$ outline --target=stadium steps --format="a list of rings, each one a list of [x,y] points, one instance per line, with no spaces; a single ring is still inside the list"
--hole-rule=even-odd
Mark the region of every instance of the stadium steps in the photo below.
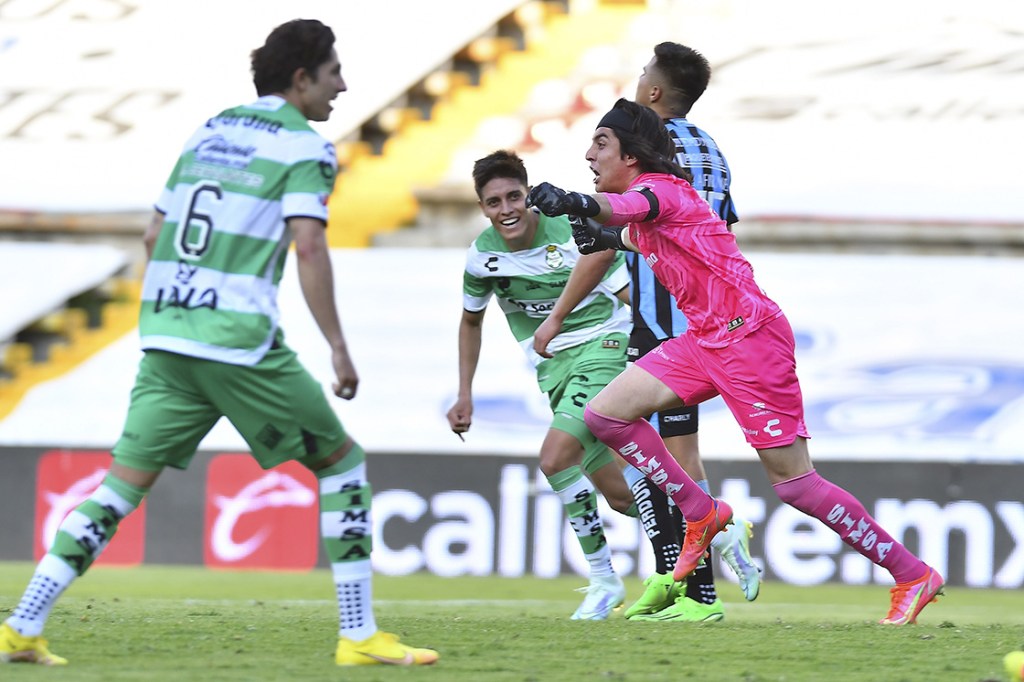
[[[419,208],[414,192],[419,187],[436,185],[449,169],[452,151],[472,137],[479,122],[488,117],[517,112],[537,81],[563,76],[575,66],[580,54],[592,45],[614,40],[620,28],[646,8],[642,0],[619,3],[604,1],[564,15],[555,4],[547,3],[543,34],[530,38],[522,52],[512,39],[494,39],[499,55],[493,64],[481,70],[478,85],[468,74],[454,71],[448,75],[454,87],[426,113],[412,106],[397,109],[389,114],[396,117],[396,132],[383,141],[379,150],[371,140],[342,141],[336,145],[342,173],[330,205],[332,230],[327,231],[332,248],[372,246],[375,233],[395,231],[414,222]],[[130,275],[114,279],[36,321],[0,345],[0,419],[7,417],[34,386],[64,375],[137,327],[141,282]],[[114,229],[114,236],[134,245],[144,217],[132,214],[120,217],[43,216],[45,225],[28,226],[55,235],[68,231],[77,233]],[[25,229],[25,216],[18,216],[17,229]]]
[[[528,43],[523,51],[511,51],[511,43],[491,68],[482,71],[479,85],[464,85],[453,89],[446,99],[436,102],[429,120],[409,115],[397,132],[384,141],[380,155],[345,149],[344,154],[351,154],[350,162],[340,176],[329,205],[331,227],[328,231],[329,244],[335,248],[370,247],[376,234],[386,234],[414,224],[419,206],[415,195],[416,189],[434,186],[441,182],[450,166],[451,152],[472,139],[480,122],[489,117],[514,114],[526,101],[533,86],[541,80],[563,77],[575,67],[581,54],[592,46],[615,41],[624,26],[646,9],[644,2],[620,2],[616,3],[596,3],[567,14],[551,11],[545,21],[543,34]]]
[[[20,332],[13,341],[0,348],[0,420],[9,415],[28,392],[36,385],[63,375],[137,327],[141,283],[133,278],[119,277],[106,282],[100,287],[70,300],[67,307],[44,316]]]

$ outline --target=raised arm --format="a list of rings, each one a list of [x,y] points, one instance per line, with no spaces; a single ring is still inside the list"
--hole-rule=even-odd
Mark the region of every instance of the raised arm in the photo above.
[[[615,195],[622,206],[617,212],[608,194],[602,193],[591,195],[574,192],[569,192],[543,181],[531,190],[527,200],[528,205],[537,207],[546,215],[552,216],[568,214],[583,220],[573,220],[573,235],[581,253],[588,254],[609,249],[638,251],[628,238],[628,229],[618,226],[606,226],[605,223],[612,222],[622,225],[633,219],[649,219],[651,213],[657,214],[656,199],[654,206],[650,205],[648,197],[639,193],[627,198],[623,195]],[[643,210],[630,204],[643,203]]]

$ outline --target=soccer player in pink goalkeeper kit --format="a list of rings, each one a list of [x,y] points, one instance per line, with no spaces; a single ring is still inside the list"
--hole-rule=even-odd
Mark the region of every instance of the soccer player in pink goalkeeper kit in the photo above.
[[[791,327],[778,305],[764,294],[753,278],[753,269],[737,247],[735,236],[690,185],[688,172],[673,162],[674,146],[657,113],[623,98],[599,121],[586,157],[595,176],[596,195],[568,192],[545,182],[532,189],[528,201],[547,215],[578,215],[574,236],[582,254],[610,248],[639,252],[674,297],[691,325],[683,335],[668,340],[630,366],[590,401],[583,417],[596,436],[650,478],[676,502],[688,525],[673,577],[680,581],[694,570],[715,535],[732,522],[732,509],[701,490],[669,454],[657,432],[643,417],[651,412],[699,403],[720,394],[763,463],[770,480],[781,500],[824,523],[860,554],[889,571],[895,580],[889,611],[881,624],[912,624],[924,607],[943,591],[944,578],[889,535],[850,493],[821,477],[812,466],[808,450],[801,392],[795,370],[795,345]]]

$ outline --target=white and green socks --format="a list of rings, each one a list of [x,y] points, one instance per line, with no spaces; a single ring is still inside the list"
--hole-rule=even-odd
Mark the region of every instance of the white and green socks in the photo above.
[[[372,491],[365,474],[365,452],[356,444],[351,451],[339,462],[330,467],[315,472],[319,482],[320,526],[324,545],[335,583],[339,610],[339,635],[357,641],[365,640],[377,631],[372,602],[372,568],[370,556],[372,545],[371,505]]]
[[[547,477],[548,482],[561,501],[566,510],[568,520],[575,533],[586,558],[590,565],[590,573],[591,577],[615,575],[611,560],[611,556],[598,511],[596,491],[580,466],[574,466]]]
[[[109,543],[116,532],[119,522],[139,506],[148,491],[120,480],[108,473],[99,487],[62,521],[49,551],[40,561],[19,603],[6,623],[22,635],[30,637],[40,635],[54,604],[67,587],[88,569]]]

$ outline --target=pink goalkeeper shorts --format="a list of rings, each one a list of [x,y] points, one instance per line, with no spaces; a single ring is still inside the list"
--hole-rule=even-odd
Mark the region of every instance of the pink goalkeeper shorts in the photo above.
[[[810,438],[805,425],[801,391],[795,369],[795,343],[792,330],[785,316],[781,315],[734,344],[721,348],[706,348],[697,344],[691,333],[669,339],[634,363],[663,382],[688,405],[696,405],[720,394],[744,433],[747,442],[757,450],[791,445],[798,436]]]

